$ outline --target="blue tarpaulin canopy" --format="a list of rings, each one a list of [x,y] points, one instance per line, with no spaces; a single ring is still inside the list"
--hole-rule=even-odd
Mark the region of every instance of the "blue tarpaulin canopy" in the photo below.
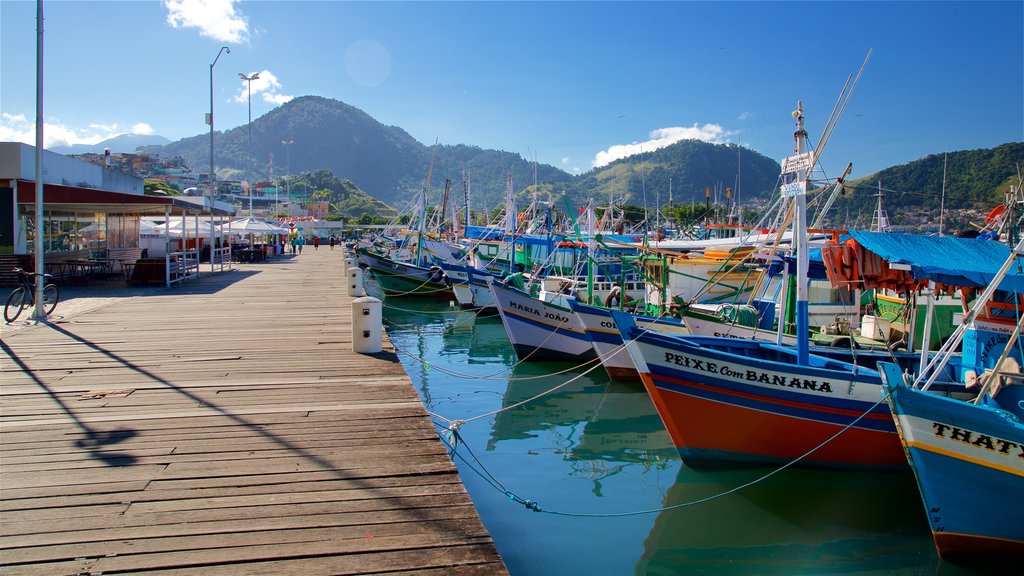
[[[821,249],[808,250],[808,263],[807,278],[813,280],[823,280],[827,279]],[[785,271],[783,261],[788,262],[789,268],[791,274],[796,274],[797,258],[792,255],[782,256],[781,260],[773,261],[767,265],[767,273],[772,276],[780,275]]]
[[[910,265],[912,277],[919,279],[927,279],[956,286],[986,287],[1011,255],[1011,249],[998,241],[908,234],[850,231],[850,235],[862,247],[890,263]],[[998,287],[1002,290],[1024,293],[1024,273],[1015,265]]]
[[[476,226],[469,225],[465,227],[463,235],[465,238],[472,239],[500,239],[504,236],[505,232],[504,228],[500,228]]]

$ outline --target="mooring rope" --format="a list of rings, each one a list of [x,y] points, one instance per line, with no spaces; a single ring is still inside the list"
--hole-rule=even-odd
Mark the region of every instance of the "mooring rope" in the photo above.
[[[567,517],[590,518],[617,518],[657,513],[696,506],[716,500],[735,493],[760,483],[795,465],[829,444],[856,424],[889,398],[890,392],[884,391],[882,398],[849,423],[819,444],[792,460],[770,471],[755,479],[717,494],[686,502],[657,508],[613,513],[585,513],[543,509],[537,501],[523,498],[505,487],[496,477],[488,471],[465,442],[461,442],[458,427],[447,426],[439,438],[449,447],[450,456],[457,456],[472,470],[498,491],[502,493],[512,502],[521,504],[529,510]],[[463,445],[473,458],[474,462],[468,460],[457,451],[459,443]]]

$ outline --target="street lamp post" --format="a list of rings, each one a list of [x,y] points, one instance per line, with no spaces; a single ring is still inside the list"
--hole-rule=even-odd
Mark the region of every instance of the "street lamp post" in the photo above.
[[[259,73],[253,73],[250,77],[243,73],[239,73],[239,77],[247,82],[248,88],[248,151],[250,168],[249,173],[249,178],[252,178],[252,163],[251,140],[251,82],[259,78]],[[249,217],[252,218],[253,214],[253,203],[254,183],[250,181],[249,192]]]
[[[210,127],[210,156],[209,191],[210,205],[212,208],[216,192],[214,158],[214,98],[213,75],[214,67],[223,52],[230,54],[230,48],[225,46],[220,49],[214,60],[210,65],[210,111],[206,121]],[[215,236],[214,221],[212,217],[210,218],[211,244],[210,261],[212,273],[214,271],[215,261],[213,246],[213,240]]]
[[[286,141],[282,139],[281,143],[286,147],[286,182],[288,187],[287,190],[286,197],[290,202],[290,145],[294,144],[294,140],[290,139]],[[275,187],[275,213],[278,209],[277,206],[276,189]]]

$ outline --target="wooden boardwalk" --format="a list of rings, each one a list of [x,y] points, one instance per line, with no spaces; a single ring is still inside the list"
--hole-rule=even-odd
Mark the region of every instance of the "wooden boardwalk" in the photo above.
[[[0,574],[7,576],[113,574],[280,575],[387,574],[462,575],[507,574],[506,570],[402,366],[385,341],[384,353],[368,357],[351,352],[351,298],[346,295],[342,251],[307,247],[305,252],[135,297],[69,317],[58,323],[4,331],[0,350]]]

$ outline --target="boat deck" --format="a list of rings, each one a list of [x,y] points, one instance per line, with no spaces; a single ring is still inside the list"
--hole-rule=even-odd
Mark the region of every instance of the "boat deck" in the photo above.
[[[383,354],[359,355],[351,350],[351,298],[346,296],[343,251],[308,247],[302,256],[286,256],[141,295],[105,299],[100,307],[61,318],[62,308],[74,309],[75,300],[59,304],[53,324],[0,328],[0,572],[7,576],[111,574],[356,574],[493,575],[507,572],[407,375],[386,340]]]

